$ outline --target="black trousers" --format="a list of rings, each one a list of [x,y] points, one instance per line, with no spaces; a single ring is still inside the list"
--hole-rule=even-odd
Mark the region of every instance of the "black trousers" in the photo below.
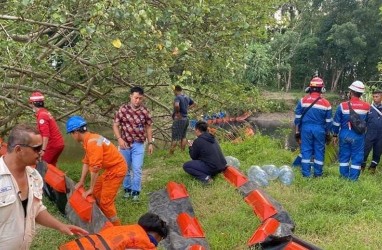
[[[367,159],[371,151],[372,150],[373,150],[372,157],[372,161],[370,165],[371,168],[376,168],[376,167],[380,161],[381,156],[382,152],[382,136],[380,135],[380,131],[368,131],[366,134],[364,152],[364,162],[363,166],[366,166]]]

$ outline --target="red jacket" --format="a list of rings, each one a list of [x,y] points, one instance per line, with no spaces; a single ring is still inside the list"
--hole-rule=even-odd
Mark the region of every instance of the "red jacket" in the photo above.
[[[58,126],[55,120],[51,114],[44,108],[39,108],[39,109],[36,114],[38,131],[39,130],[42,137],[48,137],[49,139],[48,143],[47,148],[55,148],[64,146],[64,141]]]

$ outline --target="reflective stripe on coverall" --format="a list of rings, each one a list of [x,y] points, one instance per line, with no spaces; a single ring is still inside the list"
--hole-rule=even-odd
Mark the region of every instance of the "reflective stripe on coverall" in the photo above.
[[[301,169],[303,177],[309,177],[311,174],[311,159],[314,155],[314,176],[321,176],[323,172],[323,167],[325,151],[325,136],[329,131],[331,126],[332,120],[331,105],[325,98],[321,98],[307,111],[302,120],[301,124],[301,128],[299,128],[301,135],[301,152],[302,156],[301,165]],[[298,103],[295,110],[295,124],[297,128],[300,124],[300,120],[304,109],[308,108],[321,94],[317,92],[312,92],[312,93],[302,98]]]
[[[97,178],[93,191],[93,195],[102,211],[111,222],[118,221],[116,208],[115,205],[115,198],[125,176],[127,169],[127,165],[123,157],[115,146],[108,140],[100,135],[87,132],[84,136],[83,146],[85,150],[85,156],[83,159],[83,163],[89,165],[89,171],[96,173],[102,169],[105,171]]]
[[[360,174],[361,165],[363,161],[364,155],[364,149],[365,135],[356,133],[351,127],[349,120],[349,108],[347,102],[342,102],[338,107],[335,114],[333,122],[333,134],[339,134],[339,171],[341,176],[347,178],[351,180],[357,180]],[[368,103],[364,102],[357,97],[352,96],[350,100],[352,107],[356,113],[358,113],[363,120],[366,120],[370,107]]]

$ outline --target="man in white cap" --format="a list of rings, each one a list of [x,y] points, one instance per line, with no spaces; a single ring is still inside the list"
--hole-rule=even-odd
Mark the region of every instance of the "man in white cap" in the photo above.
[[[370,105],[360,99],[361,95],[365,92],[365,85],[360,81],[354,81],[349,87],[350,91],[349,96],[349,101],[342,102],[337,109],[334,117],[332,131],[336,143],[338,134],[339,136],[339,164],[340,162],[339,171],[341,176],[350,180],[356,181],[360,174],[362,162],[363,164],[365,138],[364,131],[359,132],[355,124],[351,122],[351,114],[353,109],[358,115],[359,119],[364,121],[367,119],[367,115],[370,109]]]

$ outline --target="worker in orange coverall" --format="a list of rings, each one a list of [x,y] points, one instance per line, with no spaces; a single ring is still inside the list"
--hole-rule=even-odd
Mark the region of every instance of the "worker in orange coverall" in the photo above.
[[[138,223],[139,224],[110,227],[102,230],[96,234],[92,234],[69,242],[59,247],[59,250],[71,250],[84,249],[88,250],[103,249],[121,250],[132,249],[136,250],[140,249],[149,250],[156,250],[159,242],[167,237],[169,229],[165,222],[158,215],[151,213],[146,213],[139,218]]]
[[[115,201],[117,193],[122,183],[127,171],[127,165],[123,157],[115,146],[107,139],[100,135],[94,133],[90,133],[87,129],[87,122],[80,116],[71,116],[66,123],[66,131],[78,142],[82,143],[85,153],[80,181],[75,186],[76,189],[84,185],[87,174],[90,172],[90,185],[88,190],[84,192],[83,196],[85,197],[92,194],[96,200],[98,205],[107,218],[110,220],[113,225],[117,226],[121,225],[120,219],[117,217],[117,213],[115,205]],[[100,170],[104,170],[102,174],[100,176]]]

